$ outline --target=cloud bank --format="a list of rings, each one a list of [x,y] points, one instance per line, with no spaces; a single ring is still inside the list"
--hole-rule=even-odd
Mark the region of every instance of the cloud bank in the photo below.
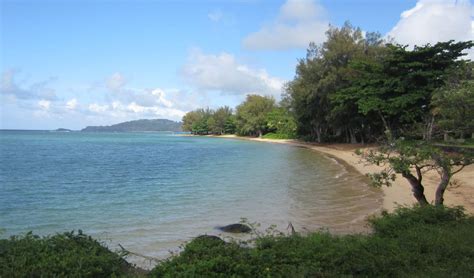
[[[205,54],[198,50],[193,50],[190,55],[188,61],[182,68],[180,72],[183,79],[189,84],[195,87],[199,90],[212,91],[216,91],[226,95],[243,95],[253,93],[268,95],[281,96],[284,80],[271,76],[263,69],[255,69],[238,62],[234,56],[228,53],[214,54]]]
[[[474,7],[469,0],[419,0],[414,8],[405,11],[401,14],[399,22],[388,32],[388,36],[394,38],[396,42],[403,44],[416,45],[423,45],[429,43],[433,44],[440,41],[454,40],[459,41],[474,40]],[[471,59],[474,58],[473,52],[471,49],[470,54]]]
[[[261,29],[245,37],[242,43],[244,48],[251,50],[285,50],[295,48],[307,48],[310,42],[322,43],[325,39],[325,33],[330,25],[327,19],[325,9],[318,2],[311,0],[288,0],[280,8],[279,14],[275,20],[269,24],[265,24]]]

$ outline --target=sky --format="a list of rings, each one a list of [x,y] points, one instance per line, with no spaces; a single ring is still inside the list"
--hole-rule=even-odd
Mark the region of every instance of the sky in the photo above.
[[[304,58],[309,42],[322,43],[329,25],[339,27],[347,21],[365,31],[377,31],[399,43],[411,46],[450,40],[474,40],[474,4],[469,0],[273,0],[156,1],[148,0],[16,0],[0,0],[0,129],[50,129],[63,128],[80,129],[90,125],[106,125],[143,118],[164,118],[179,121],[186,112],[200,107],[236,106],[249,94],[271,95],[280,100],[285,83],[293,79],[298,59]],[[467,57],[474,58],[472,50]]]

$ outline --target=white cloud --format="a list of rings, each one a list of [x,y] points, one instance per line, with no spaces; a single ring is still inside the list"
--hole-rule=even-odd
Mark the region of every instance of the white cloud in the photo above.
[[[243,46],[248,49],[257,50],[282,50],[294,48],[307,48],[310,42],[322,43],[326,38],[325,33],[329,26],[325,10],[320,4],[312,0],[288,0],[280,8],[279,14],[274,22],[263,26],[260,30],[249,35],[243,40]]]
[[[186,112],[182,110],[173,108],[165,107],[151,107],[143,106],[135,102],[125,103],[125,104],[119,101],[114,101],[110,104],[103,104],[93,103],[88,106],[88,110],[89,114],[95,115],[106,116],[112,119],[128,119],[151,118],[165,118],[177,120],[180,120]]]
[[[215,22],[219,22],[222,18],[223,17],[223,13],[219,10],[214,10],[216,11],[213,11],[209,13],[208,12],[208,17],[211,21]]]
[[[70,110],[75,110],[78,104],[78,103],[77,99],[74,98],[66,102],[66,108]]]
[[[106,88],[110,89],[109,95],[105,98],[106,102],[95,102],[88,105],[86,110],[82,111],[85,115],[91,116],[103,123],[106,116],[115,121],[145,118],[166,118],[174,120],[180,120],[185,113],[191,109],[195,109],[200,104],[196,102],[191,103],[192,100],[187,98],[186,93],[179,90],[164,90],[160,88],[151,88],[140,89],[127,87],[125,82],[117,82],[122,80],[126,80],[126,77],[120,74],[115,74],[106,80],[114,80],[116,86],[110,86],[106,83]],[[66,105],[68,108],[69,101]]]
[[[107,78],[106,83],[107,88],[111,90],[112,91],[116,91],[121,89],[125,86],[127,81],[124,76],[120,73],[116,72],[109,77]]]
[[[325,12],[321,5],[317,5],[314,1],[308,0],[289,0],[280,7],[280,13],[279,15],[282,20],[295,20],[299,21],[306,20],[313,20],[319,16],[324,15]]]
[[[18,84],[15,79],[19,72],[19,71],[11,69],[2,72],[2,77],[0,81],[0,95],[7,96],[16,99],[26,100],[30,100],[43,99],[52,101],[53,100],[57,100],[55,90],[50,87],[50,83],[51,83],[57,79],[53,77],[51,77],[46,80],[41,81],[33,83],[28,83],[23,81]]]
[[[226,94],[242,95],[252,93],[268,94],[278,96],[282,93],[282,89],[284,81],[278,78],[270,76],[264,69],[253,69],[237,62],[233,55],[226,53],[222,53],[218,55],[208,54],[204,54],[198,50],[193,50],[187,62],[182,68],[181,71],[182,76],[187,82],[201,90],[216,91]]]
[[[50,109],[51,103],[50,101],[46,100],[41,100],[39,101],[38,102],[38,106],[39,106],[41,110],[46,110],[46,111]]]
[[[109,106],[107,105],[102,105],[95,103],[93,103],[88,106],[89,111],[93,112],[94,113],[101,113],[106,112],[109,108]]]
[[[170,101],[166,99],[166,95],[164,91],[158,88],[151,91],[151,95],[155,96],[157,98],[157,102],[162,105],[169,108],[173,106],[173,103]]]
[[[64,96],[60,98],[48,96],[48,93],[54,93],[56,88],[52,89],[50,85],[53,78],[35,83],[27,82],[28,78],[18,77],[18,71],[9,70],[2,73],[0,83],[1,110],[7,106],[21,114],[37,118],[34,128],[56,128],[60,126],[72,127],[80,129],[88,125],[107,125],[125,121],[147,118],[165,118],[179,121],[186,112],[210,104],[204,99],[208,93],[191,92],[175,89],[164,89],[155,87],[149,88],[132,88],[126,85],[126,77],[121,74],[115,74],[94,86],[89,88],[90,98],[82,93],[84,89],[76,91],[68,88],[68,93],[74,93],[71,97]],[[92,94],[93,90],[102,90],[107,89],[107,94]],[[34,127],[30,125],[28,129]]]
[[[474,7],[469,0],[419,0],[415,7],[402,13],[399,21],[387,35],[394,38],[396,42],[403,44],[416,45],[423,45],[429,43],[435,43],[441,41],[455,40],[457,41],[474,40],[474,26],[473,15]]]

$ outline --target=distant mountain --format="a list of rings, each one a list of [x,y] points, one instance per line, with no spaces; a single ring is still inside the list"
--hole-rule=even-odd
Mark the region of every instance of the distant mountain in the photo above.
[[[87,132],[137,132],[160,131],[172,131],[177,132],[181,131],[181,123],[165,119],[142,119],[140,120],[130,121],[112,125],[108,126],[88,126],[80,131]]]
[[[72,132],[72,130],[64,128],[59,128],[53,131],[57,132]]]

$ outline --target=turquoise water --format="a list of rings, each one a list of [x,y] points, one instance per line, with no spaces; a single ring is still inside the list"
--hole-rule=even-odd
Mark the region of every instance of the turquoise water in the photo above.
[[[254,142],[232,139],[176,136],[170,133],[66,133],[31,131],[0,131],[0,226],[4,231],[3,236],[31,231],[42,234],[81,229],[85,232],[101,239],[111,246],[120,243],[129,250],[147,255],[162,257],[181,243],[201,233],[218,234],[216,226],[238,222],[242,216],[266,226],[275,223],[284,231],[290,220],[298,231],[313,230],[324,227],[339,232],[358,230],[363,224],[363,217],[380,207],[380,192],[368,187],[365,179],[337,161],[310,150],[285,145]]]

